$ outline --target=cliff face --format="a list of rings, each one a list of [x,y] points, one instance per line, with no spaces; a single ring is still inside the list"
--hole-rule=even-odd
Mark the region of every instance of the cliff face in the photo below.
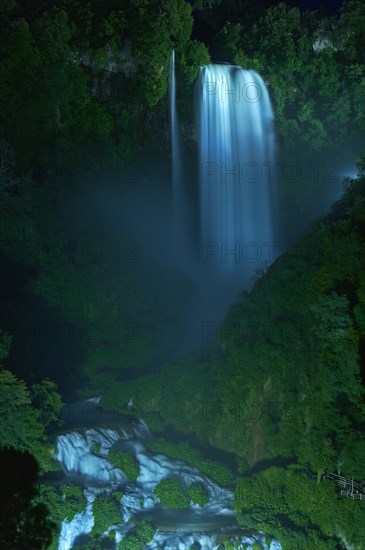
[[[114,98],[118,95],[118,89],[113,88],[112,83],[112,79],[113,75],[118,75],[127,81],[135,78],[141,64],[132,53],[132,44],[130,40],[126,40],[122,49],[118,52],[114,51],[109,44],[93,53],[86,51],[74,51],[74,61],[88,70],[92,75],[92,79],[93,83],[92,88],[93,96],[100,101],[105,101]]]
[[[312,230],[293,247],[276,260],[257,282],[250,294],[245,293],[229,310],[215,346],[209,354],[191,357],[176,364],[166,365],[154,374],[137,379],[124,387],[124,402],[131,396],[141,415],[156,414],[166,424],[184,432],[195,432],[202,441],[237,454],[250,466],[264,459],[286,458],[309,464],[314,471],[342,469],[344,475],[361,476],[361,439],[358,428],[364,423],[363,399],[365,320],[365,256],[364,252],[365,216],[365,178],[352,183],[349,191],[334,207],[330,214],[316,223]],[[104,397],[104,405],[117,406],[121,402],[115,390]],[[342,439],[345,424],[347,437]]]
[[[135,56],[132,40],[126,39],[120,51],[115,51],[110,44],[95,51],[82,50],[73,52],[73,61],[85,69],[89,75],[91,93],[95,100],[103,105],[112,114],[117,126],[117,131],[124,131],[128,128],[140,145],[146,142],[156,143],[155,136],[158,135],[158,150],[166,154],[170,152],[171,133],[168,92],[169,62],[161,62],[157,63]],[[186,97],[186,87],[180,78],[179,83],[182,90],[178,99],[178,111],[183,111],[185,122],[180,122],[180,131],[183,142],[191,150],[195,149],[197,140],[193,106],[194,88],[192,83],[189,87],[189,102]]]

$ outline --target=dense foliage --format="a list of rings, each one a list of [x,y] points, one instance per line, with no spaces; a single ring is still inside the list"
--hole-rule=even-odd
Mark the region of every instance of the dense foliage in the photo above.
[[[300,145],[315,151],[329,144],[341,148],[344,138],[354,134],[362,135],[365,116],[363,97],[365,86],[365,74],[363,53],[365,37],[364,31],[365,11],[363,3],[357,0],[345,0],[339,14],[327,16],[316,11],[302,11],[282,1],[265,10],[245,8],[246,0],[240,1],[241,9],[233,2],[216,2],[208,9],[203,10],[203,18],[212,21],[215,17],[217,38],[215,47],[217,59],[225,59],[249,69],[257,70],[268,82],[276,114],[278,132],[283,138],[289,154]]]
[[[2,93],[1,99],[2,151],[2,175],[8,181],[15,181],[15,173],[33,170],[52,171],[59,168],[74,146],[81,143],[98,144],[109,143],[123,162],[128,162],[143,133],[148,132],[143,122],[151,107],[156,106],[167,92],[168,71],[171,48],[175,47],[181,63],[184,80],[190,86],[197,75],[200,63],[210,61],[204,45],[190,39],[193,20],[190,5],[183,0],[129,0],[121,6],[120,2],[82,1],[60,0],[47,9],[18,18],[11,8],[2,21],[0,74]]]
[[[0,2],[0,258],[4,275],[0,288],[0,408],[1,473],[8,506],[1,517],[0,540],[4,548],[48,547],[54,525],[85,508],[83,491],[75,485],[35,485],[38,474],[58,469],[49,432],[58,425],[62,402],[58,387],[64,392],[77,388],[80,397],[103,393],[102,405],[119,413],[132,396],[135,409],[157,433],[169,425],[182,432],[193,432],[201,441],[236,454],[237,472],[235,506],[241,524],[276,535],[286,549],[363,547],[364,505],[339,496],[334,485],[320,477],[327,470],[364,482],[365,278],[365,182],[363,161],[360,178],[346,182],[347,194],[263,275],[260,270],[252,292],[242,294],[218,329],[212,351],[170,363],[180,336],[181,321],[198,291],[190,279],[175,269],[161,265],[133,239],[119,208],[131,190],[151,196],[150,182],[168,178],[169,128],[167,97],[169,63],[172,47],[176,52],[179,109],[187,122],[182,131],[187,146],[193,144],[193,85],[201,65],[210,62],[210,55],[259,71],[269,86],[279,139],[280,158],[306,168],[295,183],[284,178],[280,188],[284,219],[289,205],[296,213],[311,209],[312,187],[320,188],[324,178],[307,176],[329,150],[341,159],[345,150],[364,146],[362,133],[365,121],[364,4],[358,0],[345,0],[339,13],[331,17],[319,12],[302,11],[283,2],[265,9],[259,5],[250,10],[248,0],[123,0],[62,0],[35,2],[4,0]],[[184,461],[225,487],[234,483],[232,469],[185,443],[173,444],[162,438],[148,442],[151,451]],[[155,490],[163,504],[173,507],[207,504],[207,495],[200,484],[192,484],[186,491],[171,479],[161,481]],[[119,493],[110,496],[98,495],[93,504],[95,523],[91,539],[84,548],[97,548],[104,530],[120,520]],[[118,548],[143,548],[153,535],[153,526],[143,522],[128,534]],[[111,448],[108,459],[135,481],[140,469],[129,454]],[[210,30],[209,48],[197,39],[204,28]],[[318,475],[316,481],[307,477],[307,469]],[[293,467],[277,467],[280,460]]]
[[[283,548],[297,549],[324,548],[338,548],[339,540],[348,541],[356,548],[362,548],[364,544],[364,535],[362,527],[365,511],[364,501],[353,501],[339,496],[334,485],[329,480],[319,485],[309,479],[305,473],[293,470],[288,470],[272,467],[260,473],[247,478],[240,478],[236,485],[235,507],[242,514],[239,518],[240,523],[246,526],[253,526],[273,534],[281,541]]]
[[[51,423],[58,420],[62,402],[55,383],[48,379],[44,379],[38,384],[34,384],[29,388],[26,383],[0,364],[0,447],[13,447],[21,451],[27,451],[33,454],[37,459],[42,472],[57,469],[57,465],[52,456],[52,449],[47,443],[47,426]],[[0,358],[5,360],[10,352],[11,338],[8,334],[0,332]]]
[[[65,519],[70,522],[75,515],[76,514],[81,512],[85,509],[86,501],[82,489],[75,485],[70,485],[64,484],[60,487],[55,487],[51,485],[40,484],[40,490],[39,499],[45,501],[49,506],[51,518],[58,524]]]
[[[137,379],[126,388],[116,387],[104,399],[118,407],[129,391],[140,414],[146,411],[158,411],[164,421],[183,431],[195,431],[205,441],[236,453],[238,470],[246,475],[237,481],[236,506],[244,525],[251,527],[255,525],[278,537],[286,548],[335,547],[345,540],[359,548],[363,543],[360,535],[365,512],[362,501],[352,501],[339,495],[333,483],[320,481],[323,471],[338,473],[349,479],[364,481],[364,348],[365,198],[365,177],[348,181],[345,196],[334,205],[329,215],[319,220],[309,232],[275,262],[257,282],[250,294],[244,293],[232,307],[216,335],[216,349],[203,361],[197,357],[164,368],[158,373]],[[151,450],[181,459],[214,477],[213,463],[206,468],[199,454],[185,443],[172,444],[159,439],[148,442]],[[265,470],[265,466],[274,464],[279,460],[296,464],[296,470],[274,469]],[[262,472],[247,478],[248,466],[261,465]],[[316,473],[317,481],[310,481],[306,469]],[[224,485],[223,477],[217,476],[215,480]],[[210,380],[209,389],[205,382],[208,375]],[[346,520],[350,513],[353,521]]]

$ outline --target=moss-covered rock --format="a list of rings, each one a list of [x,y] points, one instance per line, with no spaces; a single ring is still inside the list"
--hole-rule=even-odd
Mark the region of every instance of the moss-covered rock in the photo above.
[[[201,506],[203,506],[208,503],[209,499],[207,492],[203,484],[202,484],[198,482],[191,484],[188,490],[188,495],[191,500],[192,504],[198,504]]]
[[[147,521],[143,521],[129,534],[117,545],[118,550],[143,550],[148,542],[150,542],[154,536],[155,530],[151,524]]]
[[[122,470],[128,477],[132,481],[136,481],[137,478],[140,472],[138,462],[128,453],[118,449],[113,448],[108,451],[108,460],[116,467]]]
[[[93,505],[94,525],[92,530],[92,534],[102,534],[112,525],[120,523],[122,520],[119,503],[117,498],[118,494],[104,496],[98,495],[94,501]]]
[[[161,504],[169,508],[178,509],[187,508],[190,502],[189,498],[182,488],[179,481],[176,479],[164,479],[159,482],[155,487],[154,492],[161,502]]]

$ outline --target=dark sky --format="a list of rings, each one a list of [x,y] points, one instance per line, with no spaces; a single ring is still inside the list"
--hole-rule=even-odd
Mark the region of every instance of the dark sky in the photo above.
[[[323,6],[326,12],[331,14],[336,12],[340,8],[343,3],[343,0],[299,0],[295,3],[301,10],[312,9],[318,9]]]
[[[302,11],[307,10],[314,10],[318,9],[323,8],[325,12],[329,14],[333,14],[338,11],[341,6],[344,2],[344,0],[284,0],[285,2],[286,4],[299,7]],[[252,4],[255,6],[259,5],[264,6],[271,6],[279,3],[283,1],[283,0],[252,0]]]

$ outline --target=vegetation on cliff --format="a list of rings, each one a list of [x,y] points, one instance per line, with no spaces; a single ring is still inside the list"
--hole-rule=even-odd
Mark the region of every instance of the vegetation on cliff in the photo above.
[[[85,499],[79,487],[35,486],[38,470],[31,456],[37,459],[40,474],[57,469],[48,435],[58,425],[62,401],[59,393],[77,389],[80,397],[103,394],[102,405],[119,413],[132,396],[135,410],[163,437],[150,442],[151,450],[185,461],[224,486],[236,482],[235,506],[241,523],[277,536],[285,549],[363,547],[364,502],[342,498],[331,483],[320,478],[328,470],[364,482],[365,280],[365,160],[359,165],[360,177],[345,182],[346,194],[313,227],[266,270],[259,268],[252,292],[242,294],[231,307],[223,323],[209,333],[212,349],[174,362],[170,359],[180,339],[181,321],[199,292],[190,278],[156,260],[136,242],[120,208],[129,192],[151,194],[151,179],[158,188],[168,178],[169,124],[167,109],[168,68],[172,47],[176,52],[179,111],[188,123],[193,119],[193,85],[201,65],[210,62],[210,54],[260,72],[269,85],[279,138],[280,158],[305,169],[295,183],[284,177],[279,190],[286,226],[304,227],[297,214],[314,210],[312,190],[323,183],[316,170],[323,165],[328,176],[340,166],[317,155],[330,151],[339,158],[360,141],[365,119],[364,8],[362,1],[347,0],[334,18],[282,4],[249,12],[246,2],[223,1],[145,0],[87,0],[62,0],[35,2],[4,0],[0,3],[0,219],[0,255],[3,276],[0,288],[0,447],[5,464],[1,477],[13,472],[8,455],[28,474],[28,482],[11,503],[14,523],[2,521],[3,546],[24,547],[24,539],[41,548],[49,545],[54,523],[83,509]],[[211,459],[188,443],[171,444],[164,429],[169,427],[236,455],[236,469]],[[95,504],[94,548],[110,517],[118,519],[117,495],[112,502],[98,497]],[[121,543],[120,548],[140,548],[153,536],[151,525],[141,525]],[[135,480],[139,469],[131,457],[114,448],[108,458]],[[192,501],[202,505],[207,501],[200,487],[192,485],[179,503]],[[204,26],[212,30],[210,49],[196,37]],[[167,492],[166,483],[160,489],[162,499],[175,501],[176,487]],[[317,473],[317,480],[309,479],[306,470]],[[18,537],[11,546],[8,537]]]

